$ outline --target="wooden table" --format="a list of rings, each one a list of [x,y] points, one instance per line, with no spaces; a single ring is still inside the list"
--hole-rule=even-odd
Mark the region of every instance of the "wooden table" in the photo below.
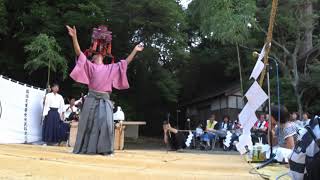
[[[146,125],[146,122],[140,121],[123,121],[116,124],[115,125],[114,145],[114,149],[117,150],[123,150],[124,148],[124,138],[127,137],[133,138],[136,139],[139,137],[139,126],[142,125]],[[77,134],[78,126],[78,122],[72,122],[71,125],[70,129],[69,144],[72,147],[74,147]]]
[[[123,150],[125,141],[124,140],[125,137],[128,138],[138,139],[139,135],[139,126],[142,125],[146,125],[146,122],[142,121],[121,121],[115,125],[115,134],[114,149],[117,150]]]
[[[144,125],[146,125],[146,122],[144,121],[123,121],[122,125],[126,126],[125,133],[125,138],[131,138],[136,140],[137,138],[138,140],[139,134],[139,126]]]

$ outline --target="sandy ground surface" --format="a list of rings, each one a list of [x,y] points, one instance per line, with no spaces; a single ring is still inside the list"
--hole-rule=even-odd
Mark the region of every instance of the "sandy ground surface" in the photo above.
[[[115,156],[109,157],[94,155],[76,155],[70,153],[71,148],[63,147],[56,147],[29,145],[0,145],[0,179],[46,179],[51,180],[70,179],[74,180],[83,179],[118,179],[130,179],[145,180],[143,179],[160,180],[181,179],[185,180],[190,179],[235,179],[240,180],[261,179],[260,176],[249,174],[250,165],[245,162],[239,155],[225,154],[216,153],[212,154],[183,152],[185,153],[168,152],[164,150],[140,150],[136,149],[132,150],[116,151]]]

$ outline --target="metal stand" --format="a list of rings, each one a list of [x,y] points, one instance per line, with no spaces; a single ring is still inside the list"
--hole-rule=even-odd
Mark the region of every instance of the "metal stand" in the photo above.
[[[269,118],[268,121],[269,121],[268,134],[270,149],[270,157],[272,157],[273,151],[273,145],[272,141],[273,137],[272,134],[272,130],[271,126],[272,128],[271,112],[271,101],[270,84],[270,68],[269,64],[266,64],[267,74],[267,78],[268,98],[269,96],[268,103]]]
[[[272,129],[271,110],[271,102],[270,83],[270,68],[269,64],[266,64],[267,76],[268,95],[269,96],[268,105],[269,116],[268,123],[269,121],[268,134],[268,138],[270,138],[269,142],[270,148],[270,156],[269,160],[265,162],[265,163],[257,167],[257,169],[260,169],[268,165],[269,164],[274,162],[274,158],[275,156],[273,153],[273,146],[272,140],[273,138],[272,133]],[[278,127],[280,127],[280,86],[279,73],[279,69],[277,61],[274,59],[269,57],[269,59],[273,60],[276,65],[276,71],[277,87],[277,91],[278,109]]]
[[[273,139],[271,130],[272,125],[271,116],[271,103],[270,86],[270,66],[271,65],[267,64],[267,74],[268,92],[269,100],[268,104],[269,108],[269,120],[268,137],[271,139],[270,144],[270,159],[273,155],[273,148],[272,139]],[[278,127],[280,127],[280,106],[281,108],[280,99],[280,87],[279,70],[279,66],[277,60],[271,57],[268,58],[273,61],[275,63],[276,67],[276,74],[277,88],[277,92],[278,116]],[[280,131],[279,132],[280,134]]]

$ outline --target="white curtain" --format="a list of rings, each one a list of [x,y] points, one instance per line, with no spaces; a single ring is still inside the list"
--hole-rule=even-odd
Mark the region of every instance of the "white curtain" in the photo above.
[[[0,144],[7,143],[30,143],[42,140],[41,139],[42,128],[41,125],[42,104],[45,93],[45,91],[38,88],[28,87],[27,85],[15,82],[0,75]]]

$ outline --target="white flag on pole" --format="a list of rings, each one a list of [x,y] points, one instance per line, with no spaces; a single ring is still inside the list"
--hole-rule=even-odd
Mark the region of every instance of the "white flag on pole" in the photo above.
[[[251,107],[253,111],[255,111],[268,99],[268,95],[267,95],[256,81],[255,81],[249,89],[245,95],[248,100],[247,104]]]
[[[239,138],[239,143],[236,144],[236,147],[238,151],[242,154],[246,153],[247,149],[245,147],[247,146],[248,149],[251,150],[253,145],[252,143],[251,136],[251,129],[252,127],[256,122],[258,120],[255,114],[255,112],[248,117],[249,118],[246,122],[246,123],[242,125],[243,127],[243,133]],[[252,112],[250,112],[246,114],[250,114]]]
[[[250,116],[249,120],[246,122],[247,123],[243,125],[243,134],[250,135],[251,135],[251,129],[258,120],[257,116],[255,114],[251,116]]]
[[[249,150],[251,150],[253,145],[251,138],[251,135],[245,134],[241,134],[243,135],[239,136],[239,141],[236,145],[237,150],[241,153],[239,154],[245,154],[247,151],[247,149]],[[247,148],[246,150],[246,146]]]
[[[248,120],[249,122],[250,117],[255,115],[255,111],[251,108],[249,104],[246,104],[242,110],[239,115],[239,118],[240,124],[244,126],[247,122]]]
[[[252,149],[251,130],[251,129],[254,125],[258,119],[255,113],[256,110],[268,99],[268,95],[267,95],[256,81],[259,76],[264,68],[265,64],[261,61],[265,55],[265,44],[260,53],[254,68],[251,74],[249,79],[254,78],[255,80],[254,82],[245,95],[248,101],[244,108],[242,110],[239,115],[239,121],[243,128],[243,134],[239,137],[239,141],[236,145],[237,150],[242,154],[246,153],[247,151]]]
[[[261,73],[264,68],[264,63],[261,61],[265,55],[265,46],[264,44],[263,48],[260,53],[256,63],[252,72],[249,79],[254,78],[256,81],[257,79]]]
[[[259,59],[256,63],[252,72],[249,79],[254,78],[256,81],[264,68],[264,63],[260,60]]]
[[[264,58],[265,54],[265,49],[266,45],[264,45],[259,55],[258,60],[259,61],[260,61]]]

